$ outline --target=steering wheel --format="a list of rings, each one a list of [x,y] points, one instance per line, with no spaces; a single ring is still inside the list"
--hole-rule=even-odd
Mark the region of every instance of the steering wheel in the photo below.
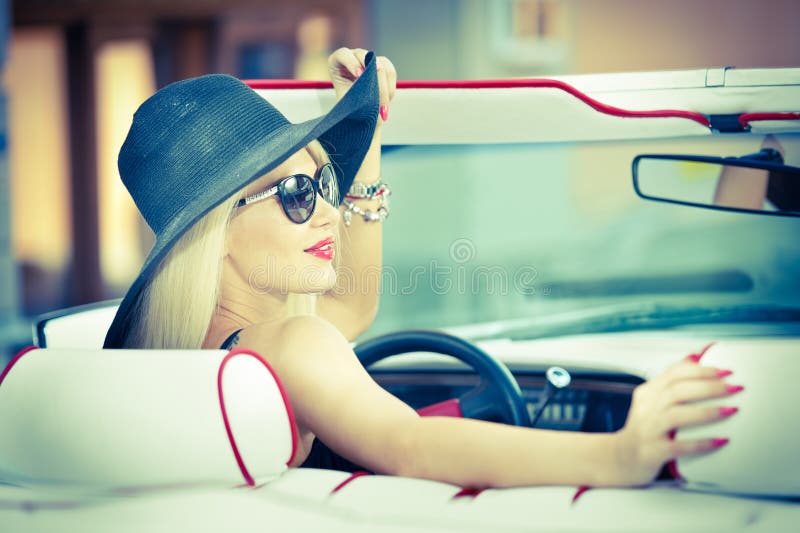
[[[448,400],[418,410],[419,414],[425,416],[438,415],[464,417],[486,420],[498,420],[507,424],[526,427],[530,425],[530,417],[518,383],[506,366],[474,345],[462,339],[440,332],[425,330],[405,330],[379,336],[360,343],[354,350],[361,363],[367,367],[387,357],[403,353],[421,351],[438,353],[453,357],[466,364],[476,371],[480,378],[479,384],[459,398]]]

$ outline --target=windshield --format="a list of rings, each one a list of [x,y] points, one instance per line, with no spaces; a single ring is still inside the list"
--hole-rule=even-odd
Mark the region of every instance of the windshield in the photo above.
[[[644,200],[636,196],[631,183],[631,161],[639,153],[662,153],[737,156],[758,151],[763,136],[745,134],[704,139],[691,138],[663,140],[495,145],[385,146],[382,175],[392,187],[391,216],[385,225],[383,287],[379,316],[366,336],[396,329],[445,327],[501,321],[518,332],[538,324],[540,334],[545,321],[574,322],[589,312],[596,325],[598,316],[664,314],[673,325],[676,311],[694,309],[691,321],[701,322],[714,315],[721,321],[775,320],[776,315],[797,322],[797,315],[774,314],[800,303],[800,219],[718,211]],[[799,164],[800,134],[780,135],[787,164]],[[616,324],[616,329],[634,328],[643,322],[634,320]],[[570,331],[561,324],[554,335]],[[603,320],[593,329],[604,330]]]

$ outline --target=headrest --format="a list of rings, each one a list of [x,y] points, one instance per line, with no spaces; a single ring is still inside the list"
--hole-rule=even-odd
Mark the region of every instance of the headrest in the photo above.
[[[22,351],[0,376],[0,481],[28,485],[38,483],[123,487],[207,483],[256,484],[281,474],[294,457],[297,433],[291,408],[282,386],[267,362],[256,353],[244,350],[118,350],[53,348]]]
[[[119,300],[110,300],[61,310],[38,316],[34,330],[34,337],[36,345],[40,347],[59,348],[102,348],[106,334],[118,309]]]
[[[733,370],[733,375],[725,380],[729,383],[744,385],[744,390],[737,394],[703,403],[716,406],[738,406],[741,410],[735,415],[712,424],[682,429],[677,432],[676,439],[683,440],[719,437],[730,437],[730,442],[718,451],[700,456],[682,458],[676,461],[677,473],[685,480],[688,487],[706,491],[742,494],[799,497],[800,491],[800,409],[796,400],[796,384],[793,378],[797,367],[798,345],[796,339],[754,339],[713,345],[702,358],[703,365]]]

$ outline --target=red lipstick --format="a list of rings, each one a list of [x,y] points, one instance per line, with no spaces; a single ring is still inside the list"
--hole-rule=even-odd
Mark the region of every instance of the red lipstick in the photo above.
[[[318,242],[311,247],[304,250],[306,252],[319,258],[327,260],[332,260],[334,256],[334,250],[333,245],[334,241],[333,237],[329,237]]]

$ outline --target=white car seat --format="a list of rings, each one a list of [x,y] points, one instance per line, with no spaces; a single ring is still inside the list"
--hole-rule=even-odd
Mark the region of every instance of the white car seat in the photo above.
[[[106,334],[116,313],[120,300],[116,299],[68,308],[39,316],[36,320],[33,327],[33,337],[35,345],[42,348],[102,348]]]
[[[96,531],[114,529],[121,513],[141,522],[156,514],[174,524],[188,522],[196,529],[224,518],[237,521],[239,531],[259,531],[266,525],[337,531],[347,524],[370,531],[422,530],[517,531],[533,527],[548,529],[640,531],[646,522],[668,530],[738,530],[746,527],[761,531],[786,530],[797,523],[800,507],[790,502],[689,492],[674,482],[645,489],[592,489],[584,494],[575,487],[542,487],[464,492],[454,485],[425,480],[287,468],[297,445],[293,414],[278,379],[263,358],[246,350],[125,350],[33,348],[16,357],[0,376],[0,426],[7,437],[0,440],[0,522],[16,531],[55,530],[71,521],[89,523]],[[51,491],[53,483],[80,489]],[[211,505],[215,501],[226,501],[225,507]],[[92,492],[100,488],[113,489],[106,493]],[[131,491],[147,497],[130,498]],[[251,486],[251,491],[229,489]]]
[[[0,439],[0,481],[25,485],[44,483],[109,487],[130,487],[216,483],[253,486],[285,472],[297,449],[297,431],[288,398],[268,362],[250,350],[115,350],[89,349],[33,348],[18,355],[0,375],[0,428],[13,438]]]

